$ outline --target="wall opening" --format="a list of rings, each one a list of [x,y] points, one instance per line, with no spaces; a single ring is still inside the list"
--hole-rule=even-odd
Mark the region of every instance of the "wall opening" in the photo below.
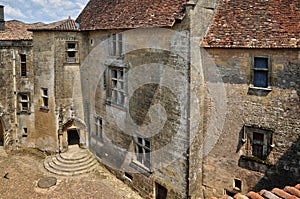
[[[5,129],[1,118],[0,119],[0,146],[4,146],[4,134],[5,130],[3,129]]]
[[[156,194],[155,192],[156,197],[154,198],[159,199],[166,199],[167,197],[167,192],[168,190],[164,187],[161,185],[157,183],[155,183],[155,190]]]
[[[81,130],[75,129],[71,129],[73,130],[69,130],[67,131],[68,145],[79,145],[80,141],[80,135],[79,137],[80,131]]]

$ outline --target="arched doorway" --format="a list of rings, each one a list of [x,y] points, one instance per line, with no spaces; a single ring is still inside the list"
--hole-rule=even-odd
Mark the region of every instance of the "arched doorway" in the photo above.
[[[67,133],[68,145],[79,145],[80,143],[80,130],[78,129],[71,129],[67,130]]]
[[[4,135],[5,129],[3,123],[2,118],[0,118],[0,146],[4,146]]]

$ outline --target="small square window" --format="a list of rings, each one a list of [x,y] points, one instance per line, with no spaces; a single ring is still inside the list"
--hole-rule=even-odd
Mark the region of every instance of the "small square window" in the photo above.
[[[233,188],[233,189],[238,191],[242,191],[242,181],[239,179],[234,179]]]
[[[79,62],[78,49],[78,43],[76,42],[67,42],[66,47],[66,55],[67,63],[77,63]]]
[[[29,93],[19,93],[18,96],[18,106],[19,112],[24,113],[24,112],[28,113],[29,111]]]

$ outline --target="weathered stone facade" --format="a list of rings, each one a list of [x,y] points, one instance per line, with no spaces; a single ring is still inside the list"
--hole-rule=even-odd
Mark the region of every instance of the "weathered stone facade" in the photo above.
[[[103,165],[109,168],[113,173],[146,198],[205,198],[238,192],[246,193],[250,190],[257,190],[299,182],[299,71],[299,49],[243,48],[223,48],[219,46],[201,49],[200,45],[214,16],[218,0],[188,2],[183,6],[177,1],[165,1],[173,6],[172,9],[179,10],[175,17],[167,16],[168,10],[162,7],[160,11],[164,15],[155,22],[156,13],[151,13],[149,20],[137,18],[130,26],[126,21],[124,29],[117,27],[119,19],[111,23],[88,24],[96,21],[89,21],[90,7],[78,18],[87,24],[77,24],[71,19],[46,25],[33,29],[33,40],[19,41],[0,41],[1,74],[0,121],[0,143],[4,141],[4,146],[17,146],[32,147],[51,152],[64,152],[70,144],[78,144],[91,150]],[[21,70],[22,55],[26,55],[27,72],[25,77]],[[266,75],[265,82],[257,82],[256,70]],[[253,67],[256,59],[269,66],[262,69]],[[264,83],[268,85],[259,87],[255,85]],[[133,2],[119,1],[125,4]],[[213,43],[216,37],[210,37]]]
[[[223,113],[225,119],[224,126],[217,143],[213,149],[204,160],[203,167],[203,176],[204,193],[205,198],[215,195],[220,196],[225,189],[229,194],[239,191],[246,193],[250,190],[270,189],[276,187],[282,187],[286,185],[292,185],[298,182],[300,178],[299,169],[299,82],[298,76],[300,63],[299,54],[299,49],[232,49],[210,48],[206,50],[216,65],[220,73],[226,93],[227,110]],[[253,87],[253,57],[268,57],[270,65],[270,86],[268,89]],[[268,146],[270,151],[266,154],[266,158],[262,160],[250,154],[252,138],[247,130],[253,128],[259,133],[259,129],[272,133],[272,137]],[[241,190],[236,190],[234,183],[235,178],[241,182]]]

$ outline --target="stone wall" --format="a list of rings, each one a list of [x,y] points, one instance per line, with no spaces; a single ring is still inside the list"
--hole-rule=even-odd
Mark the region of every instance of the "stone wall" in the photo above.
[[[84,63],[84,67],[88,68],[89,72],[82,74],[84,93],[84,105],[89,107],[87,121],[90,130],[89,141],[89,146],[103,164],[109,167],[118,176],[139,192],[146,198],[153,198],[155,194],[155,182],[168,189],[168,198],[185,198],[187,193],[187,162],[186,151],[188,147],[187,113],[188,107],[187,97],[189,73],[187,53],[188,45],[188,38],[184,23],[173,30],[169,29],[141,29],[122,31],[124,56],[114,57],[109,56],[109,32],[101,31],[89,33],[94,42],[90,50],[90,54],[86,59],[88,63]],[[107,78],[111,78],[105,69],[109,70],[110,67],[122,67],[125,66],[125,72],[126,102],[124,107],[116,106],[107,100],[107,89],[111,89],[110,83],[106,81],[103,72]],[[135,144],[134,139],[138,135],[151,139],[151,168],[146,168],[138,164],[135,157]],[[97,116],[101,117],[103,122],[103,138],[96,137],[95,120]],[[131,177],[130,181],[125,175],[125,172]],[[89,81],[85,81],[88,77]]]
[[[31,122],[33,118],[33,105],[32,100],[30,100],[33,96],[33,66],[32,41],[0,41],[1,79],[1,96],[0,101],[1,113],[1,117],[3,121],[4,133],[4,147],[26,146],[30,146],[33,144],[28,143],[31,132],[34,131],[34,127]],[[24,113],[20,110],[19,100],[18,95],[21,93],[28,93],[29,99],[29,110]],[[21,59],[20,55],[26,55],[26,76],[21,76]]]
[[[229,193],[235,192],[233,185],[234,179],[240,180],[242,184],[242,193],[246,193],[250,190],[271,189],[274,187],[283,187],[286,185],[292,185],[299,181],[300,174],[299,167],[299,89],[299,70],[300,62],[298,49],[226,49],[212,48],[206,50],[210,54],[219,74],[222,79],[220,86],[224,87],[226,92],[226,110],[223,114],[224,118],[224,125],[220,132],[220,136],[216,138],[217,142],[212,150],[204,160],[203,167],[203,175],[204,197],[219,196],[223,194],[224,189]],[[269,145],[273,144],[265,160],[261,160],[248,155],[247,144],[250,138],[243,132],[247,126],[272,131],[272,141]],[[252,71],[251,66],[254,56],[267,56],[270,60],[270,80],[271,86],[267,89],[251,88],[251,83]],[[214,103],[208,97],[206,113],[208,118],[213,115]],[[211,118],[206,121],[208,127]],[[204,61],[209,59],[207,55]],[[205,129],[206,134],[209,129]],[[210,81],[207,84],[214,82]]]

